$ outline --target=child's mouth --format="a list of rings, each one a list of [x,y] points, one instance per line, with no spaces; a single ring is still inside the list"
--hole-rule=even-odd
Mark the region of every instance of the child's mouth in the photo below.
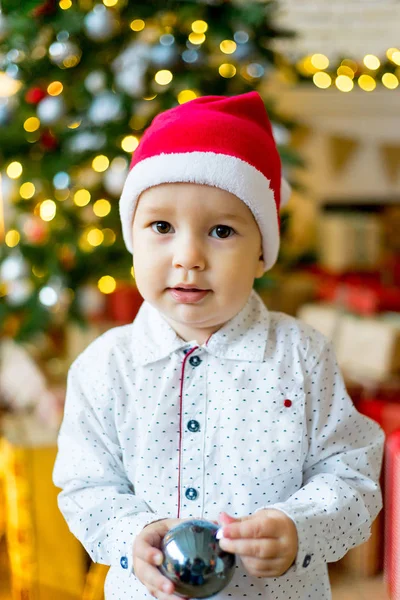
[[[177,301],[181,303],[195,303],[201,301],[208,294],[209,290],[202,290],[195,288],[182,288],[176,287],[178,288],[170,288],[169,291],[172,297]]]

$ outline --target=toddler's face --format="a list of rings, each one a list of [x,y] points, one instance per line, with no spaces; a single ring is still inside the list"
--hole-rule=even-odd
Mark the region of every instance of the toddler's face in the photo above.
[[[178,334],[187,341],[195,340],[202,345],[209,336],[237,314],[245,306],[256,277],[260,277],[264,271],[261,236],[257,223],[248,207],[234,195],[218,188],[190,183],[168,183],[151,188],[143,193],[139,199],[133,223],[133,252],[136,283],[142,296],[160,311]],[[204,291],[197,293],[173,289],[184,284]]]

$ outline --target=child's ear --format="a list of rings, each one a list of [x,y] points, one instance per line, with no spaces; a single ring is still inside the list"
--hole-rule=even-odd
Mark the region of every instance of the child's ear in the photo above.
[[[258,278],[262,277],[263,276],[265,271],[264,262],[263,253],[261,252],[258,263],[255,277]]]

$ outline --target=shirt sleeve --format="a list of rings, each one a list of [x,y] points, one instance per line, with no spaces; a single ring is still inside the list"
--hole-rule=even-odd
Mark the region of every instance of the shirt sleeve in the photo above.
[[[295,562],[289,571],[299,572],[319,568],[322,563],[335,562],[344,556],[348,550],[367,540],[370,535],[371,525],[382,507],[381,492],[379,482],[385,434],[377,424],[357,411],[347,393],[331,344],[326,343],[315,366],[308,375],[306,383],[306,411],[308,435],[308,452],[303,467],[303,486],[286,501],[263,507],[280,509],[295,522],[298,534],[298,554]]]
[[[120,567],[130,574],[132,570],[132,552],[135,536],[148,524],[163,517],[153,512],[144,500],[136,496],[132,483],[127,478],[124,470],[121,451],[112,418],[105,420],[101,418],[102,411],[94,405],[95,390],[90,395],[82,382],[84,376],[76,362],[69,370],[64,418],[60,429],[58,441],[58,451],[53,474],[53,479],[56,486],[62,489],[58,497],[59,507],[72,533],[79,539],[94,562]]]

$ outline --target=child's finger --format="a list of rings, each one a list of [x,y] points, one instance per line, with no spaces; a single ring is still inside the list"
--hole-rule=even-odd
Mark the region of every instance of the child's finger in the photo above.
[[[142,537],[138,536],[135,543],[134,553],[135,557],[148,563],[156,565],[160,565],[163,559],[163,555],[161,551],[150,544]]]
[[[257,539],[228,539],[224,538],[220,540],[220,547],[225,551],[240,555],[242,557],[249,557],[261,559],[269,559],[277,557],[280,549],[280,545],[276,539],[265,539],[261,540]]]
[[[278,538],[279,534],[277,530],[277,523],[272,519],[259,519],[254,518],[250,519],[247,519],[223,526],[223,538],[234,539],[274,538]]]
[[[150,590],[157,590],[157,592],[164,593],[168,595],[173,595],[174,589],[173,583],[164,576],[161,573],[157,568],[145,562],[140,565],[140,579],[143,584]]]

